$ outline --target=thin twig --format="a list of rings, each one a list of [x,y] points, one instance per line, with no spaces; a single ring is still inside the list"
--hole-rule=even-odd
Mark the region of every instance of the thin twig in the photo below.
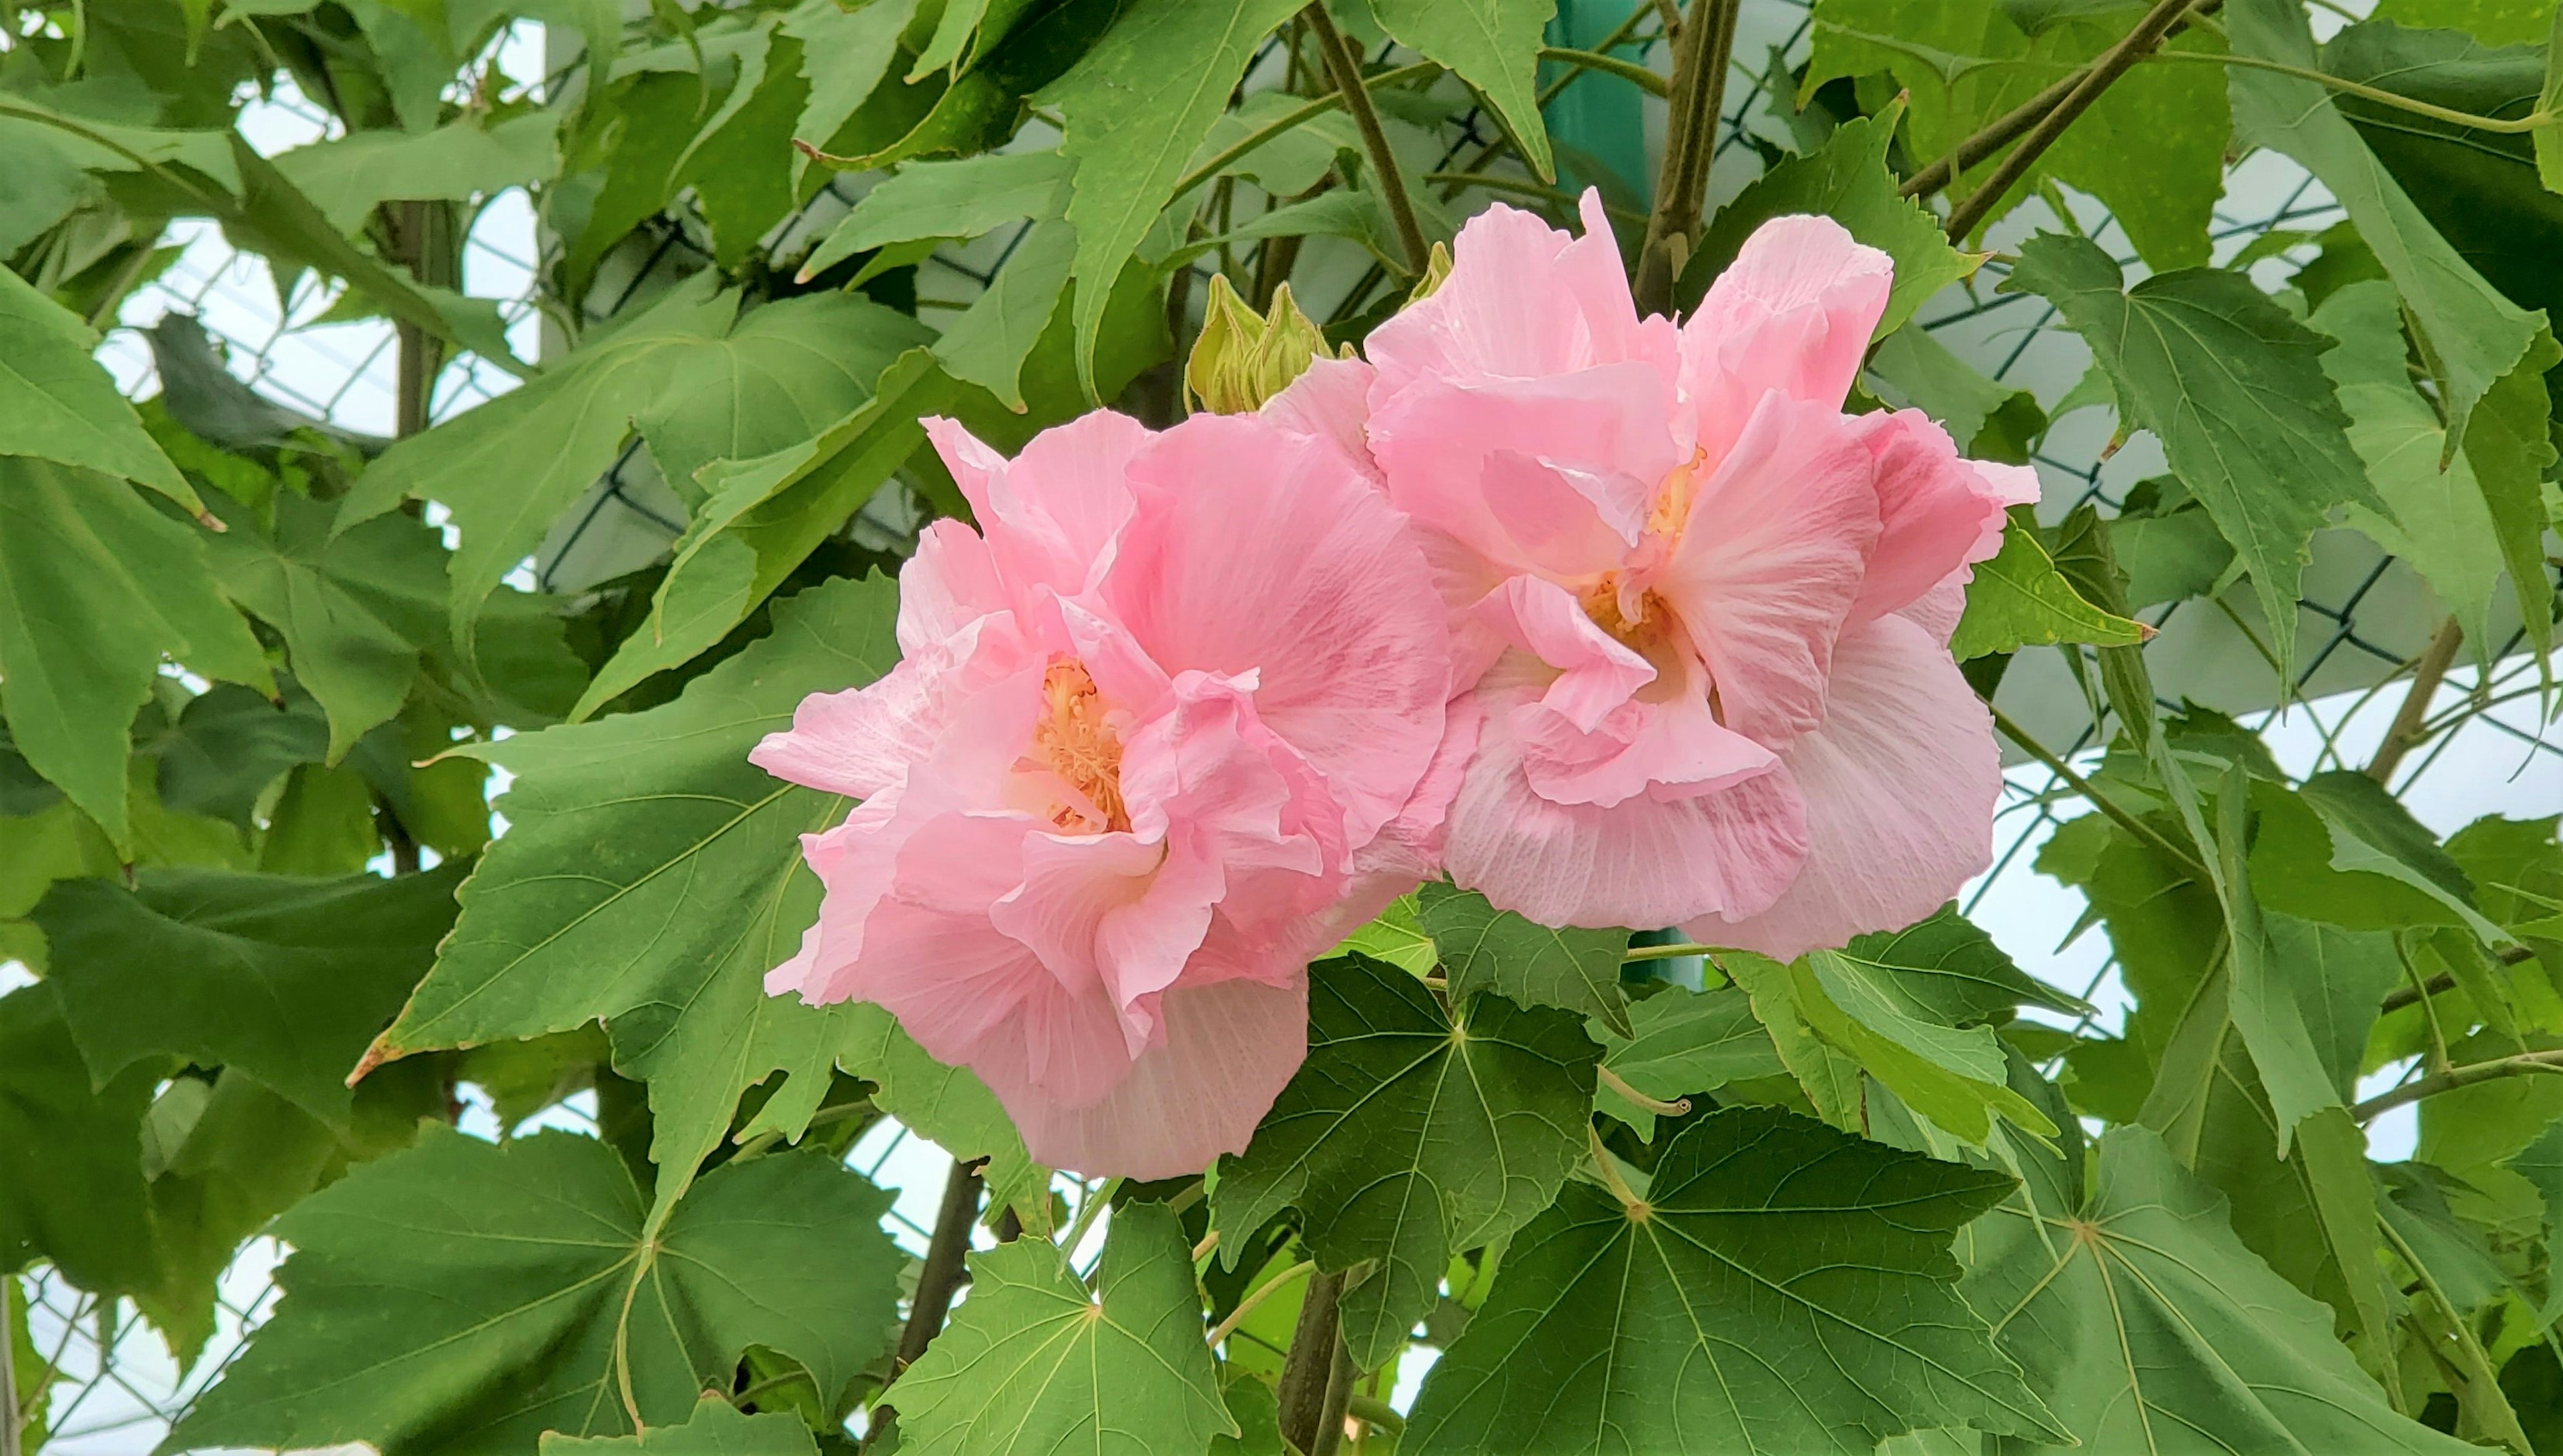
[[[971,1233],[977,1222],[982,1193],[981,1161],[954,1160],[911,1303],[911,1313],[901,1335],[897,1359],[901,1367],[913,1363],[942,1329],[950,1304],[964,1278]]]
[[[1578,202],[1576,194],[1561,188],[1547,186],[1525,177],[1513,177],[1500,174],[1437,171],[1427,174],[1425,181],[1437,184],[1454,184],[1463,188],[1473,187],[1535,198],[1572,209]],[[1644,225],[1646,216],[1632,210],[1605,203],[1604,210],[1614,219],[1640,226]]]
[[[1953,241],[1968,237],[2046,150],[2116,81],[2166,39],[2172,27],[2199,0],[2159,0],[2119,42],[2098,58],[2070,92],[2031,128],[1996,167],[1992,176],[1953,209],[1945,230]]]
[[[1596,52],[1569,48],[1543,47],[1538,52],[1538,59],[1562,65],[1600,72],[1631,83],[1660,98],[1668,96],[1669,87],[1666,80],[1643,66]]]
[[[1205,1342],[1207,1347],[1214,1350],[1234,1333],[1238,1325],[1263,1302],[1288,1283],[1312,1271],[1315,1267],[1312,1260],[1303,1260],[1282,1271],[1245,1296],[1231,1313],[1209,1332]]]
[[[2463,627],[2453,615],[2444,622],[2415,666],[2411,685],[2365,773],[2380,784],[2388,784],[2405,756],[2427,736],[2421,730],[2433,698],[2464,640]]]
[[[1675,944],[1634,947],[1625,952],[1621,959],[1625,964],[1704,955],[1717,948],[1701,944],[1685,942]]]
[[[2498,134],[2524,134],[2563,122],[2563,112],[2541,109],[2517,118],[2498,118],[2452,109],[2318,71],[2242,55],[2205,52],[2164,52],[2144,59],[2229,65],[2267,71],[2318,84],[2373,102],[2469,129]]]
[[[2213,880],[2201,861],[2110,800],[1996,707],[1987,705],[1997,728],[2050,769],[2070,788],[2110,819],[2189,871],[2202,885]]]
[[[2423,999],[2423,994],[2435,996],[2453,988],[2457,982],[2452,974],[2444,973],[2429,979],[2419,993],[2407,986],[2388,993],[2381,1001],[2379,1014],[2388,1014],[2416,1003]],[[2494,960],[2504,966],[2513,966],[2534,958],[2537,952],[2525,945],[2510,945],[2491,951]]]
[[[2066,99],[2090,72],[2087,67],[2065,76],[2007,113],[1955,143],[1950,152],[1903,183],[1899,190],[1903,197],[1917,199],[1931,195],[1951,185],[1955,177],[2028,131]]]
[[[1122,1183],[1122,1179],[1115,1178],[1106,1181],[1086,1196],[1060,1246],[1064,1255],[1073,1259],[1084,1238],[1096,1218],[1118,1190]]]
[[[15,1387],[15,1351],[13,1304],[18,1291],[18,1275],[13,1271],[0,1272],[0,1456],[22,1456],[20,1400]]]
[[[1312,99],[1257,129],[1192,170],[1178,182],[1173,195],[1179,198],[1276,138],[1315,116],[1344,105],[1344,94],[1330,91],[1326,95]],[[1381,90],[1411,80],[1437,75],[1444,69],[1434,62],[1422,62],[1370,77],[1365,84],[1365,91]]]
[[[2524,1053],[2459,1066],[2408,1082],[2357,1104],[2351,1111],[2355,1120],[2365,1123],[2392,1109],[2448,1091],[2516,1075],[2563,1074],[2563,1049]]]
[[[1399,164],[1365,87],[1359,58],[1326,13],[1321,0],[1301,12],[1370,156],[1378,188],[1398,232],[1413,275],[1421,275],[1429,263],[1430,252],[1405,187]]]
[[[1668,1102],[1641,1092],[1607,1066],[1596,1064],[1597,1079],[1626,1101],[1658,1116],[1676,1117],[1687,1114],[1692,1108],[1688,1097]]]

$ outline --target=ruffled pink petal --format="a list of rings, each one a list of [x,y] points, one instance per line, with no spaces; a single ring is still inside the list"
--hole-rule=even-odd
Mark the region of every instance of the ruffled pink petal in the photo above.
[[[1556,804],[1542,798],[1528,782],[1509,709],[1517,703],[1490,697],[1478,751],[1451,812],[1446,861],[1453,881],[1541,924],[1602,927],[1666,925],[1721,909],[1750,914],[1768,906],[1794,877],[1806,848],[1804,811],[1786,772],[1778,769],[1718,792],[1669,803],[1642,794],[1610,807]]]
[[[1243,1151],[1263,1117],[1305,1056],[1305,981],[1293,973],[1282,986],[1242,979],[1198,986],[1182,985],[1165,992],[1156,1007],[1164,1039],[1139,1055],[1124,1078],[1099,1100],[1083,1103],[1052,1097],[1016,1078],[1011,1067],[991,1065],[980,1072],[1005,1103],[1036,1162],[1085,1175],[1157,1180],[1200,1172],[1222,1155]]]
[[[796,708],[791,728],[766,735],[749,754],[749,761],[778,778],[825,791],[865,800],[904,782],[912,767],[946,751],[945,734],[959,712],[958,704],[1023,676],[1027,652],[1007,616],[974,619],[951,638],[923,645],[867,687],[807,696]],[[1017,681],[1011,709],[981,710],[980,729],[1029,725],[1030,701]],[[986,731],[968,734],[983,774],[1009,750]]]
[[[1133,508],[1126,470],[1131,457],[1150,440],[1150,433],[1137,420],[1099,409],[1039,435],[1010,462],[950,419],[926,418],[925,431],[977,513],[998,576],[1018,595],[1043,588],[1071,595],[1089,589],[1111,563],[1113,542]]]
[[[1965,591],[1972,574],[1971,568],[1960,568],[1895,615],[1915,623],[1945,647],[1963,616],[1965,605]]]
[[[1604,571],[1617,564],[1646,522],[1659,483],[1682,459],[1670,429],[1672,399],[1669,378],[1645,364],[1617,363],[1534,380],[1500,380],[1469,384],[1427,381],[1377,401],[1370,428],[1373,453],[1386,474],[1391,499],[1424,526],[1450,535],[1508,568],[1572,576]]]
[[[1542,706],[1575,731],[1590,733],[1642,688],[1657,680],[1657,668],[1593,623],[1575,597],[1554,582],[1524,575],[1507,580],[1499,590],[1480,603],[1474,616],[1486,623],[1512,646],[1528,652],[1559,673],[1539,699]]]
[[[1365,912],[1339,911],[1340,926],[1329,945],[1378,914],[1391,901],[1423,880],[1441,876],[1450,811],[1469,764],[1475,756],[1484,714],[1475,695],[1454,699],[1446,709],[1446,732],[1423,779],[1400,811],[1371,842],[1355,851],[1352,869],[1360,884],[1349,895],[1358,902],[1377,892],[1377,904]]]
[[[1880,526],[1871,458],[1857,426],[1830,407],[1794,400],[1775,390],[1764,395],[1747,428],[1698,493],[1673,553],[1652,584],[1670,603],[1711,674],[1727,726],[1776,750],[1820,721],[1833,642],[1858,595]]]
[[[1378,468],[1370,454],[1366,431],[1369,412],[1368,396],[1375,378],[1372,366],[1359,359],[1316,358],[1301,375],[1259,410],[1260,416],[1283,429],[1331,442],[1368,479],[1378,480]]]
[[[1990,863],[1993,816],[2001,784],[1999,755],[1989,716],[1939,642],[1918,623],[1890,616],[1849,632],[1836,648],[1830,707],[1824,726],[1793,744],[1785,761],[1806,802],[1807,853],[1803,869],[1779,899],[1759,914],[1727,914],[1684,926],[1696,941],[1743,947],[1786,961],[1813,949],[1840,946],[1859,934],[1901,928],[1929,916]]]
[[[1255,418],[1203,415],[1166,432],[1131,467],[1143,506],[1128,528],[1100,596],[1154,662],[1169,673],[1254,674],[1253,713],[1320,777],[1340,815],[1342,843],[1363,843],[1405,804],[1440,740],[1451,658],[1447,614],[1410,525],[1334,450]]]
[[[1663,802],[1694,798],[1768,773],[1779,760],[1768,749],[1718,723],[1701,688],[1694,686],[1655,701],[1625,701],[1593,730],[1582,730],[1550,708],[1545,699],[1514,708],[1511,719],[1529,785],[1542,798],[1556,804],[1609,808],[1642,794]]]
[[[916,553],[899,571],[897,639],[903,655],[912,655],[961,632],[971,621],[1007,609],[1009,602],[984,539],[962,522],[946,519],[930,523],[920,534]]]
[[[1638,319],[1615,242],[1596,193],[1588,191],[1580,205],[1586,232],[1580,239],[1550,228],[1532,214],[1499,204],[1468,221],[1455,240],[1453,270],[1437,291],[1378,326],[1364,343],[1371,362],[1379,369],[1379,388],[1393,393],[1420,379],[1527,378],[1565,373],[1600,363],[1637,359],[1657,360],[1670,378],[1677,339],[1669,319]]]
[[[1857,243],[1840,224],[1820,216],[1786,216],[1766,222],[1749,237],[1733,263],[1713,281],[1700,306],[1680,327],[1681,391],[1698,417],[1696,443],[1712,462],[1724,455],[1765,390],[1777,389],[1795,399],[1839,409],[1853,384],[1892,283],[1892,261],[1883,253]]]
[[[1901,610],[1963,565],[1989,557],[1999,547],[2005,508],[2025,491],[2029,501],[2038,498],[2035,469],[1962,459],[1943,428],[1918,411],[1906,410],[1861,417],[1874,461],[1882,531],[1850,621],[1856,624]]]

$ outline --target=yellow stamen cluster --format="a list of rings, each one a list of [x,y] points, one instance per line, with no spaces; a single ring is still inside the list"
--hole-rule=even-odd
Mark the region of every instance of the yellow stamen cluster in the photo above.
[[[1105,720],[1106,709],[1093,680],[1082,663],[1070,657],[1052,662],[1043,678],[1044,709],[1035,729],[1033,749],[1036,761],[1078,792],[1104,819],[1096,824],[1082,806],[1055,805],[1049,818],[1061,829],[1079,832],[1127,831],[1130,825],[1119,783],[1121,747],[1117,734]]]

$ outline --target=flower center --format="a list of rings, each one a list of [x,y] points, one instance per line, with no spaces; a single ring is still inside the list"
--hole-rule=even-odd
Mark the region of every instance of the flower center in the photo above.
[[[1130,825],[1119,783],[1121,743],[1107,716],[1108,710],[1087,670],[1074,657],[1060,657],[1048,667],[1043,684],[1043,708],[1034,733],[1032,757],[1084,800],[1084,804],[1053,806],[1048,817],[1060,828],[1074,832],[1127,831]]]

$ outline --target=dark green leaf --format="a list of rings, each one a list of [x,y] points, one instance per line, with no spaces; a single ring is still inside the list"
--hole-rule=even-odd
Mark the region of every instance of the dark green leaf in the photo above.
[[[953,377],[984,388],[1009,409],[1022,413],[1027,407],[1020,384],[1026,361],[1048,328],[1070,283],[1070,268],[1075,246],[1074,232],[1065,222],[1049,221],[1033,225],[1015,244],[1001,269],[971,305],[951,320],[934,346],[934,354]]]
[[[1213,1205],[1217,1226],[1242,1236],[1289,1204],[1303,1210],[1302,1241],[1329,1271],[1376,1258],[1380,1267],[1344,1294],[1344,1337],[1356,1363],[1373,1369],[1398,1350],[1433,1303],[1451,1256],[1516,1230],[1550,1201],[1584,1149],[1599,1049],[1581,1030],[1581,1018],[1551,1009],[1522,1009],[1497,996],[1479,996],[1455,1021],[1416,977],[1357,955],[1320,963],[1311,973],[1309,1057],[1279,1098],[1245,1153],[1222,1158]]]
[[[1554,929],[1537,925],[1512,912],[1496,910],[1480,895],[1437,882],[1421,888],[1419,899],[1422,922],[1450,979],[1450,998],[1459,1004],[1481,991],[1492,991],[1517,1004],[1558,1006],[1598,1020],[1621,1037],[1633,1035],[1630,1012],[1620,987],[1620,969],[1629,941],[1623,930]]]
[[[889,1196],[821,1155],[784,1154],[735,1163],[710,1174],[662,1221],[647,1219],[648,1201],[605,1143],[551,1132],[498,1147],[433,1128],[414,1150],[372,1163],[289,1211],[275,1230],[295,1251],[277,1276],[286,1296],[241,1357],[176,1426],[166,1449],[229,1445],[307,1447],[362,1440],[389,1455],[521,1448],[543,1431],[602,1436],[684,1421],[703,1388],[726,1388],[744,1347],[762,1344],[803,1364],[824,1391],[838,1392],[894,1338],[898,1250],[876,1226]]]
[[[1957,1292],[1952,1235],[2006,1194],[2008,1178],[1888,1149],[1774,1109],[1723,1110],[1689,1126],[1665,1149],[1645,1202],[1634,1208],[1581,1182],[1512,1241],[1484,1306],[1427,1379],[1402,1448],[1425,1453],[1473,1451],[1600,1452],[1672,1450],[1870,1453],[1882,1438],[1914,1428],[1963,1424],[2023,1436],[2060,1433]]]
[[[0,455],[28,455],[127,478],[158,491],[192,513],[202,514],[204,503],[145,431],[113,381],[91,357],[98,340],[85,323],[8,270],[0,273]]]
[[[970,239],[1019,220],[1046,221],[1062,216],[1076,164],[1057,152],[988,153],[958,160],[913,162],[877,185],[853,207],[801,269],[803,277],[813,276],[847,258],[895,243],[944,238]]]
[[[901,1451],[1029,1456],[1068,1449],[1138,1456],[1206,1450],[1214,1437],[1240,1431],[1226,1408],[1203,1333],[1188,1244],[1176,1218],[1161,1203],[1133,1202],[1114,1210],[1095,1292],[1090,1295],[1055,1246],[1039,1238],[1021,1238],[969,1256],[972,1290],[944,1330],[884,1397],[898,1411]]]
[[[2378,504],[2318,357],[2326,342],[2283,312],[2244,276],[2208,269],[2157,274],[2123,290],[2118,265],[2088,241],[2044,234],[2023,245],[2020,264],[2003,287],[2045,294],[2084,339],[2110,374],[2133,419],[2161,439],[2174,470],[2208,510],[2249,569],[2282,666],[2292,659],[2299,581],[2311,537],[2338,503]]]
[[[274,158],[277,169],[343,233],[356,234],[376,206],[390,200],[468,200],[518,185],[549,181],[557,167],[557,113],[537,109],[489,126],[469,117],[430,131],[363,130],[282,152]]]
[[[1953,1026],[2007,1020],[2015,1007],[2029,1003],[2071,1015],[2090,1010],[2084,1003],[2022,972],[2006,953],[1952,905],[1902,931],[1873,933],[1853,939],[1839,955],[1874,967],[1921,1012]]]
[[[152,1224],[139,1154],[140,1121],[166,1066],[137,1067],[94,1091],[88,1067],[71,1035],[53,986],[41,982],[0,996],[0,1264],[15,1270],[36,1259],[51,1263],[80,1288],[103,1292],[143,1292],[157,1287]]]
[[[1669,1102],[1710,1092],[1729,1082],[1784,1075],[1786,1070],[1744,992],[1729,987],[1696,994],[1676,987],[1636,1001],[1630,1007],[1634,1035],[1624,1038],[1604,1032],[1604,1066],[1642,1094]],[[1656,1129],[1656,1114],[1633,1105],[1605,1084],[1597,1087],[1596,1109],[1622,1121],[1651,1142]]]
[[[388,879],[366,874],[317,881],[180,868],[145,871],[132,891],[93,878],[57,884],[35,916],[51,947],[53,983],[96,1081],[102,1086],[138,1062],[167,1056],[240,1069],[323,1122],[343,1127],[352,1107],[345,1076],[426,970],[452,919],[462,865],[448,864],[428,873]]]
[[[539,1440],[540,1456],[817,1456],[811,1429],[801,1418],[788,1412],[744,1414],[725,1397],[707,1391],[684,1425],[656,1425],[637,1436],[580,1438],[546,1431]]]

